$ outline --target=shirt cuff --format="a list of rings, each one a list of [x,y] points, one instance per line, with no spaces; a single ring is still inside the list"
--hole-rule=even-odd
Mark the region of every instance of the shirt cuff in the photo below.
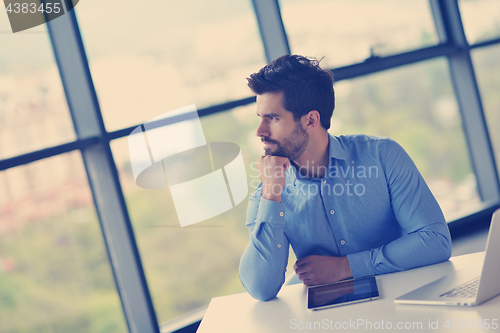
[[[284,225],[285,219],[285,205],[282,203],[270,200],[263,198],[261,198],[260,202],[257,216],[256,220],[262,222],[266,222],[276,224]]]
[[[373,267],[371,261],[371,257],[369,251],[357,252],[359,253],[348,254],[347,257],[351,270],[353,278],[359,278],[367,276],[371,276],[376,275],[375,269]]]

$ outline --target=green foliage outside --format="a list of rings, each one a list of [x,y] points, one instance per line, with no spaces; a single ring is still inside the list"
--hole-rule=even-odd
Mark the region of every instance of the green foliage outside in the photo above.
[[[81,223],[74,223],[68,213],[24,226],[17,230],[3,234],[0,243],[0,254],[11,259],[14,265],[12,270],[0,272],[0,333],[65,332],[93,332],[106,333],[127,331],[118,296],[115,289],[110,266],[105,253],[100,229],[92,207],[86,207],[82,213],[88,215],[88,221]]]
[[[341,134],[361,133],[379,136],[388,136],[401,144],[412,158],[425,179],[445,178],[456,183],[463,181],[471,172],[471,168],[465,138],[461,124],[459,111],[454,96],[445,59],[439,59],[428,62],[392,70],[353,80],[348,94],[339,98],[334,116],[343,124]]]

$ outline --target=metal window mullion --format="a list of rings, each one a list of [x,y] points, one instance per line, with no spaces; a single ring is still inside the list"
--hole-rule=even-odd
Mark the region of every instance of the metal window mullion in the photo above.
[[[483,202],[498,202],[500,198],[500,186],[491,143],[484,114],[480,95],[470,54],[470,50],[463,27],[457,0],[430,0],[438,33],[441,41],[457,46],[456,51],[448,55],[448,59],[452,82],[461,113],[463,126],[474,171],[476,176],[479,195]]]
[[[144,274],[138,251],[116,169],[104,127],[102,116],[99,109],[84,50],[74,11],[70,12],[54,20],[47,23],[54,52],[58,65],[76,134],[79,140],[95,136],[101,139],[95,144],[81,149],[86,170],[100,222],[107,251],[127,322],[129,331],[140,333],[159,333],[159,328]]]
[[[350,79],[387,70],[393,69],[401,66],[405,66],[432,59],[445,56],[456,51],[456,47],[449,45],[437,45],[421,49],[410,51],[405,53],[372,59],[359,63],[333,69],[336,82],[347,79]]]
[[[268,63],[281,56],[286,54],[290,54],[290,50],[278,3],[278,0],[252,0],[260,31],[266,55],[266,58]]]
[[[441,44],[447,43],[449,40],[448,36],[450,32],[448,31],[443,14],[444,8],[441,6],[443,5],[441,0],[429,0],[431,10],[437,35]]]

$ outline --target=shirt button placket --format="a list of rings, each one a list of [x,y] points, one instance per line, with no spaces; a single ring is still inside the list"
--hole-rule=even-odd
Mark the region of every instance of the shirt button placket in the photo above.
[[[284,216],[284,212],[279,212],[279,216],[282,217]],[[281,244],[277,244],[277,248],[281,248]]]

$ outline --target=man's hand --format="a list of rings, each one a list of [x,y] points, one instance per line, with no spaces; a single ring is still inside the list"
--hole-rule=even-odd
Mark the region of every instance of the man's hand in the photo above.
[[[256,166],[262,182],[262,197],[266,199],[281,202],[281,196],[285,183],[285,173],[289,166],[289,158],[269,155],[267,156],[263,156],[257,161]]]
[[[352,277],[352,274],[347,257],[338,257],[318,255],[312,255],[307,257],[297,260],[293,267],[300,280],[307,286],[332,283]]]

